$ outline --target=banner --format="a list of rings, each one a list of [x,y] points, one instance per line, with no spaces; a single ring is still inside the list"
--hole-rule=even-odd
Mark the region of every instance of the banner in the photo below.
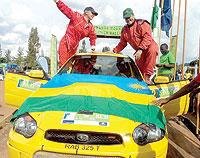
[[[177,35],[173,36],[172,36],[171,42],[169,43],[171,43],[170,47],[170,51],[174,56],[176,60],[176,46],[177,48],[176,43],[177,39]]]
[[[49,69],[47,60],[44,56],[40,56],[37,60],[37,62],[43,69],[47,76],[48,73],[49,75]]]
[[[97,37],[102,38],[120,38],[121,34],[122,26],[111,26],[98,25],[94,27],[96,28],[95,29],[97,36]]]
[[[58,65],[58,61],[57,46],[57,39],[55,35],[52,35],[51,39],[51,43],[50,58],[51,62],[50,67],[50,72],[52,78],[57,72]]]

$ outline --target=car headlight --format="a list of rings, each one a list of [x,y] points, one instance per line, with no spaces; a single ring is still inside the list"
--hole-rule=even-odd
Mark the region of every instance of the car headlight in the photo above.
[[[35,133],[37,129],[37,125],[36,122],[30,115],[26,114],[24,115],[23,115],[18,118],[14,121],[14,131],[22,135],[27,138],[28,138],[32,137]]]
[[[162,139],[165,135],[165,131],[159,128],[152,124],[142,124],[135,128],[135,129],[133,133],[133,138],[135,142],[139,145],[145,145],[149,143],[158,141]]]

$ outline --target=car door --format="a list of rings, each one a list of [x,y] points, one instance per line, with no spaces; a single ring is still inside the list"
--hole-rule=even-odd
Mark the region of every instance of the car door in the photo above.
[[[169,96],[173,94],[179,90],[180,88],[189,83],[189,81],[187,80],[180,80],[178,81],[174,81],[167,83],[163,83],[152,85],[149,86],[149,87],[153,92],[156,98],[164,98]],[[189,94],[182,97],[176,99],[172,101],[171,101],[162,107],[162,108],[164,112],[166,117],[169,118],[173,116],[177,116],[180,115],[185,114],[188,112],[189,106]]]
[[[18,108],[25,100],[27,98],[34,92],[43,84],[47,82],[47,80],[45,80],[38,78],[32,78],[26,75],[19,74],[13,73],[7,73],[5,79],[5,103],[8,105],[14,106]]]

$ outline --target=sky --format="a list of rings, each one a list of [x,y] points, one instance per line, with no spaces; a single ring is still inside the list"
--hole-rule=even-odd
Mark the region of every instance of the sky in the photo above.
[[[69,21],[58,9],[56,5],[53,0],[1,0],[0,9],[0,43],[3,50],[4,51],[8,49],[12,51],[12,56],[16,56],[19,47],[23,47],[25,53],[28,46],[28,39],[31,27],[37,27],[38,29],[41,46],[40,51],[43,51],[46,56],[49,56],[50,52],[50,40],[52,34],[56,35],[59,42],[66,30],[67,25]],[[95,25],[116,25],[123,26],[125,23],[122,17],[123,10],[129,7],[133,9],[136,18],[141,19],[145,19],[150,21],[151,17],[154,0],[92,0],[61,0],[66,4],[74,10],[82,13],[85,7],[92,6],[100,14],[91,22]],[[187,14],[186,37],[186,62],[197,59],[199,50],[200,24],[200,10],[199,8],[200,4],[200,0],[188,0]],[[183,21],[184,15],[184,1],[180,1],[182,2],[181,11],[181,18],[179,38],[178,55],[178,62],[181,62],[181,60],[183,49],[183,31],[184,25]],[[97,51],[101,51],[104,46],[108,46],[112,48],[111,49],[115,47],[119,41],[118,39],[97,39]],[[135,51],[129,46],[121,52],[124,54],[132,55]],[[176,0],[174,19],[174,25],[177,25],[178,0]],[[161,42],[169,43],[169,37],[168,39],[163,31]],[[176,26],[174,26],[172,31],[174,36],[176,33]],[[89,51],[89,41],[90,40],[86,39],[87,47]]]

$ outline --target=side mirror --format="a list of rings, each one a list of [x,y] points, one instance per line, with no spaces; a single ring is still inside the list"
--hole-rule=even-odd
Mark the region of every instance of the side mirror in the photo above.
[[[165,76],[157,76],[156,78],[155,76],[154,83],[158,84],[163,83],[169,83],[170,81],[169,77]]]
[[[34,78],[43,79],[44,78],[44,74],[42,70],[31,70],[28,74],[29,77]]]

